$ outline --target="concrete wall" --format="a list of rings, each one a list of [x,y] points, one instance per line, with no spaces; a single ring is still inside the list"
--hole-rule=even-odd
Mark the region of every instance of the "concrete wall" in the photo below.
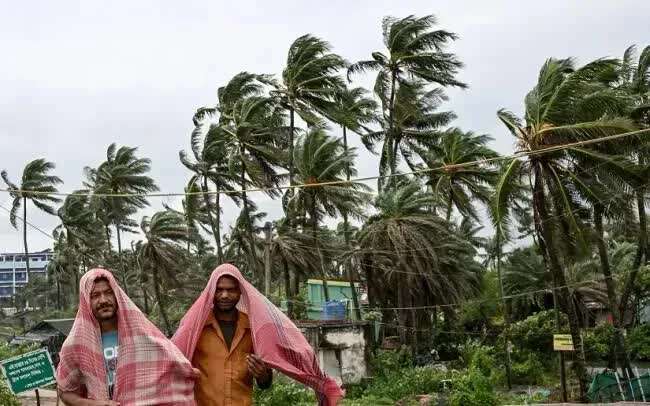
[[[346,384],[357,383],[368,376],[366,353],[366,338],[369,325],[363,322],[357,323],[328,324],[310,323],[306,326],[300,326],[303,333],[310,343],[318,352],[319,363],[324,372],[335,379],[340,384]]]

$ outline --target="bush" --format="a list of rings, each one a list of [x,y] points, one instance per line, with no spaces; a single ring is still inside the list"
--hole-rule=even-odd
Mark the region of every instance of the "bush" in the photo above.
[[[391,399],[396,401],[412,395],[429,394],[440,391],[442,384],[442,380],[445,379],[445,373],[429,367],[416,367],[412,368],[406,368],[399,370],[394,369],[389,373],[383,377],[379,378],[372,383],[365,392],[364,396],[372,396],[382,399]]]
[[[496,351],[494,347],[481,344],[475,341],[469,341],[460,347],[461,356],[465,363],[465,368],[478,370],[483,375],[489,379],[493,385],[498,385],[502,384],[504,375],[500,372],[503,368],[497,361]]]
[[[316,403],[316,399],[313,390],[307,388],[302,385],[283,377],[279,377],[268,390],[260,390],[256,388],[254,392],[254,404],[258,405],[269,406],[302,405],[312,405]]]
[[[389,374],[401,369],[411,367],[413,366],[413,357],[408,347],[402,345],[402,348],[396,351],[394,350],[379,350],[376,355],[370,361],[370,365],[374,375],[377,378],[384,377]]]
[[[512,379],[514,384],[529,385],[540,385],[544,383],[544,373],[546,369],[538,354],[530,352],[526,352],[524,360],[517,362],[513,362],[511,370],[512,372]]]
[[[454,378],[452,392],[449,398],[450,406],[488,406],[497,405],[497,397],[488,378],[481,373],[478,369],[470,369],[468,372],[461,374]]]
[[[541,311],[521,321],[512,324],[510,334],[510,339],[513,345],[516,349],[545,354],[549,354],[553,352],[553,334],[559,333],[556,328],[554,309],[553,310]],[[562,319],[562,326],[565,327],[568,323],[565,315],[561,313]]]
[[[650,324],[643,324],[632,329],[628,335],[628,349],[634,358],[645,361],[650,361]]]
[[[601,323],[592,330],[586,332],[583,336],[583,342],[585,353],[587,359],[600,360],[605,360],[608,358],[610,349],[614,339],[614,330],[613,326],[607,323]]]

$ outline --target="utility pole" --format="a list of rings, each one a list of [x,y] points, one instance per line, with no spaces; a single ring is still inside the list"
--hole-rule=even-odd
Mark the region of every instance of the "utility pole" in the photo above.
[[[265,239],[265,254],[264,258],[265,266],[265,279],[264,292],[265,296],[269,297],[271,289],[271,242],[272,222],[266,222],[264,227]]]
[[[507,386],[510,391],[512,388],[511,356],[510,327],[510,317],[506,301],[503,284],[501,268],[501,257],[502,253],[501,240],[501,233],[500,229],[497,229],[496,236],[496,248],[497,250],[496,267],[499,285],[503,308],[505,327],[506,364]]]

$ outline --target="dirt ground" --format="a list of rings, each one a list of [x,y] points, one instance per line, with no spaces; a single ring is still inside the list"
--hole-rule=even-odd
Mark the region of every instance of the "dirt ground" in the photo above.
[[[57,396],[55,391],[51,390],[39,389],[40,398],[40,402],[41,406],[57,406]],[[19,395],[19,398],[22,404],[26,406],[32,406],[37,404],[35,394],[36,393],[32,391]],[[58,405],[63,406],[63,402],[59,402]]]

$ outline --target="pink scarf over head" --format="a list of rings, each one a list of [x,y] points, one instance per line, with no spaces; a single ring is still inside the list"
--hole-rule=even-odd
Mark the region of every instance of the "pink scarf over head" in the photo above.
[[[248,315],[255,354],[271,367],[300,382],[314,389],[318,397],[320,405],[335,406],[344,393],[335,381],[323,373],[318,364],[314,351],[300,331],[290,319],[245,279],[234,265],[222,264],[213,272],[206,287],[181,321],[179,328],[172,340],[181,350],[187,358],[191,360],[205,324],[213,307],[217,281],[224,275],[229,275],[238,280],[242,296],[236,308]]]
[[[90,296],[96,278],[106,278],[114,293],[117,301],[118,337],[119,346],[113,394],[113,400],[119,402],[121,406],[151,406],[156,405],[195,406],[194,395],[194,382],[191,363],[184,357],[180,350],[159,331],[127,296],[119,286],[110,272],[103,269],[95,269],[88,272],[81,278],[79,308],[72,328],[60,351],[60,362],[57,369],[57,382],[59,389],[65,392],[73,392],[85,395],[88,399],[108,400],[107,375],[102,348],[100,326],[93,314],[90,302]]]

